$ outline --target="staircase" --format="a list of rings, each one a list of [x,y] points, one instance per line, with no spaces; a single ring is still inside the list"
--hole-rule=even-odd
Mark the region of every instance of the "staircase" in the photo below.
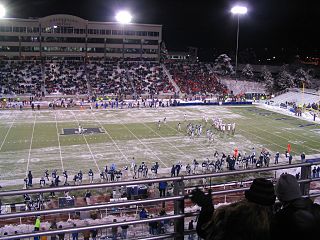
[[[138,97],[135,86],[133,79],[131,78],[129,74],[129,70],[127,69],[125,69],[126,73],[127,81],[129,81],[131,84],[131,86],[134,92],[133,94],[136,98]],[[119,69],[121,70],[118,64],[118,71]]]
[[[206,64],[207,69],[212,73],[214,73],[212,66],[210,64]]]
[[[180,89],[179,87],[173,79],[172,76],[169,71],[164,64],[161,64],[161,66],[163,69],[165,74],[166,74],[168,78],[170,83],[174,86],[175,90],[175,92],[181,93]]]

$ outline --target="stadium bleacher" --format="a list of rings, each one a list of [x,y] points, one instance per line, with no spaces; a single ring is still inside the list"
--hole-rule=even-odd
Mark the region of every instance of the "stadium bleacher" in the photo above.
[[[174,80],[179,87],[182,93],[191,94],[203,93],[208,94],[212,94],[221,93],[226,90],[225,86],[220,83],[215,75],[208,68],[205,64],[201,63],[176,62],[170,62],[166,64],[167,69],[169,69],[170,73],[173,77]]]

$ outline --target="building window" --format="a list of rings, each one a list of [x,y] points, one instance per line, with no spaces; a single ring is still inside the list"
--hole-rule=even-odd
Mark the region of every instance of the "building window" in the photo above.
[[[0,42],[19,42],[19,37],[17,36],[0,36]]]
[[[123,31],[121,30],[112,30],[112,35],[123,35]]]
[[[21,41],[24,42],[39,42],[40,38],[41,37],[33,36],[21,36]]]
[[[124,43],[127,44],[141,44],[141,40],[139,39],[124,39]]]
[[[113,39],[107,38],[106,41],[107,44],[122,44],[123,42],[123,40],[121,39]]]
[[[106,53],[122,53],[122,48],[106,48],[105,51],[106,49]]]
[[[144,43],[146,45],[158,45],[158,40],[144,40],[143,44]]]
[[[12,32],[12,27],[10,26],[11,27],[7,26],[0,26],[0,32]]]
[[[19,52],[19,46],[0,46],[0,52]]]
[[[125,35],[135,35],[136,32],[134,31],[133,31],[128,30],[124,31]]]
[[[87,48],[87,51],[90,52],[100,53],[104,53],[104,48]]]
[[[138,48],[126,48],[125,51],[125,53],[137,54],[140,53],[140,48],[136,49]]]
[[[88,38],[87,41],[89,43],[104,43],[104,38]]]

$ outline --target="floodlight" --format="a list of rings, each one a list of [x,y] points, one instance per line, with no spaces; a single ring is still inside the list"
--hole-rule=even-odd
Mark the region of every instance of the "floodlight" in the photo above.
[[[247,7],[241,6],[234,6],[231,10],[232,13],[235,14],[246,14],[247,12]]]
[[[4,6],[0,4],[0,18],[3,18],[5,16],[6,12],[6,10]]]
[[[119,23],[126,24],[130,23],[132,19],[132,15],[127,11],[121,11],[117,13],[115,19],[116,17],[116,19]]]

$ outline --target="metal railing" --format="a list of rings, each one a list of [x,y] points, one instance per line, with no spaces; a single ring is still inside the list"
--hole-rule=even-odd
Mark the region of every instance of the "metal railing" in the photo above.
[[[173,182],[173,186],[174,192],[173,196],[158,198],[154,198],[139,200],[130,200],[123,202],[106,203],[94,205],[63,208],[25,212],[17,212],[0,215],[0,220],[33,216],[40,215],[61,214],[77,212],[112,208],[119,207],[126,207],[134,205],[139,205],[166,202],[173,202],[174,214],[148,219],[144,219],[106,224],[97,225],[93,225],[82,227],[68,228],[51,231],[43,231],[14,235],[0,237],[0,240],[20,239],[38,236],[49,235],[61,233],[71,233],[76,231],[80,231],[105,228],[120,227],[124,225],[133,225],[157,221],[174,220],[174,232],[157,236],[145,237],[142,239],[164,239],[168,238],[183,239],[184,234],[188,234],[184,228],[184,221],[186,217],[195,216],[199,213],[195,212],[185,214],[184,210],[185,200],[191,196],[185,193],[185,189],[184,182],[198,179],[222,177],[265,172],[301,167],[301,180],[299,180],[301,190],[304,196],[315,197],[320,196],[320,193],[313,194],[309,194],[310,184],[313,181],[320,181],[320,178],[311,178],[311,166],[320,161],[320,159],[312,159],[309,163],[303,163],[287,165],[282,165],[253,169],[241,170],[225,172],[211,173],[190,175],[150,179],[133,180],[129,181],[101,183],[70,186],[65,186],[49,188],[26,189],[22,190],[6,191],[0,192],[0,197],[28,194],[32,194],[52,192],[57,192],[72,191],[86,189],[109,188],[124,186],[144,184],[153,184],[165,181],[168,182]],[[223,195],[242,192],[248,189],[247,187],[243,187],[234,189],[212,191],[212,196]]]

